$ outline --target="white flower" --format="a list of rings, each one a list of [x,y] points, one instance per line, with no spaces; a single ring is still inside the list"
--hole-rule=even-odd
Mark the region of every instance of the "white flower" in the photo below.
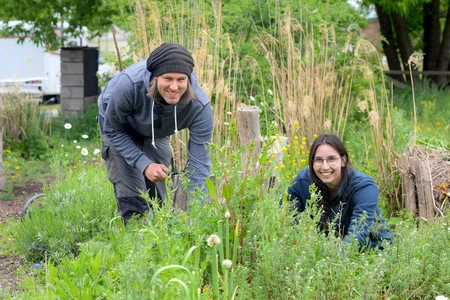
[[[255,98],[252,96],[250,96],[250,100],[253,101],[255,101]]]
[[[207,240],[207,245],[212,248],[213,247],[216,245],[220,244],[221,242],[220,237],[218,235],[214,234],[213,234],[209,236]]]
[[[68,157],[68,154],[66,152],[65,156]]]
[[[78,145],[77,144],[76,148],[79,149],[82,147]]]
[[[438,300],[449,300],[449,298],[445,296],[439,295],[438,297],[437,295],[435,299]]]
[[[225,214],[225,218],[230,218],[231,215],[229,211],[228,210]]]
[[[224,259],[226,260],[223,260],[222,265],[225,269],[231,269],[232,265],[232,261],[228,259]]]
[[[101,152],[100,149],[95,149],[93,152],[94,155],[96,155],[100,153]]]
[[[226,126],[230,125],[229,124],[229,122],[224,122],[223,124]]]
[[[87,154],[88,156],[88,152],[87,148],[82,148],[81,153],[81,154],[86,156]]]
[[[228,111],[225,113],[228,115],[232,115],[232,112]]]
[[[88,137],[88,135],[84,134],[82,136],[83,139],[87,139]]]
[[[77,143],[77,140],[73,140],[73,143]]]
[[[71,129],[72,127],[73,126],[69,123],[65,123],[64,128],[67,130]]]
[[[64,147],[64,144],[61,144],[61,147]]]
[[[268,93],[271,95],[273,95],[273,91],[270,89],[268,89]]]

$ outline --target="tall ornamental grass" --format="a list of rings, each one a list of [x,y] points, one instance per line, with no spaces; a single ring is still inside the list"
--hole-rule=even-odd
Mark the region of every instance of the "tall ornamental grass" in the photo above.
[[[299,19],[295,7],[282,7],[279,2],[259,4],[261,13],[269,12],[273,18],[261,25],[251,27],[253,34],[248,36],[253,42],[253,47],[259,57],[238,52],[239,45],[233,43],[233,36],[223,30],[226,17],[222,1],[213,1],[212,5],[193,0],[177,3],[169,1],[166,5],[150,0],[138,1],[135,17],[136,23],[131,51],[135,60],[146,58],[152,50],[162,42],[180,43],[191,51],[196,63],[195,70],[201,84],[211,99],[215,119],[213,143],[220,146],[231,141],[223,138],[237,133],[237,108],[243,105],[255,105],[260,108],[262,133],[268,138],[277,134],[288,137],[288,144],[293,145],[295,138],[312,140],[315,134],[334,133],[347,140],[363,145],[358,154],[369,158],[375,167],[365,169],[366,163],[361,164],[362,170],[375,177],[381,188],[389,214],[399,207],[398,173],[395,168],[396,151],[393,140],[394,136],[391,113],[392,109],[382,75],[382,63],[374,47],[360,36],[360,29],[356,25],[348,27],[345,38],[332,24],[317,20],[308,8],[309,3],[302,3],[304,10]],[[183,167],[187,159],[187,131],[172,139],[177,169]],[[360,124],[367,129],[363,131],[347,131],[349,121],[354,118],[354,114],[358,114]],[[230,150],[236,150],[239,145],[233,140]],[[226,160],[230,158],[231,152],[222,153]]]
[[[20,92],[18,89],[9,93],[4,93],[0,94],[0,123],[4,140],[8,143],[9,147],[14,150],[20,152],[21,156],[25,157],[40,158],[45,157],[49,147],[45,139],[45,133],[41,128],[41,124],[49,123],[49,119],[44,115],[40,114],[39,103],[37,100],[31,98],[30,95]]]

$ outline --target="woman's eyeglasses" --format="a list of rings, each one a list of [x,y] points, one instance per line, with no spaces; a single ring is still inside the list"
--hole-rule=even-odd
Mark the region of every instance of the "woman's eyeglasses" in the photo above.
[[[322,166],[325,160],[329,166],[333,166],[336,165],[336,164],[341,157],[337,157],[331,156],[325,159],[320,157],[315,157],[313,160],[313,164],[316,166]]]

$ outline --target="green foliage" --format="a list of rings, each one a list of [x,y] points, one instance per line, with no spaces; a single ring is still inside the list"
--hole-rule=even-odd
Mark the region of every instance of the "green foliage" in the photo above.
[[[450,97],[447,91],[438,89],[436,85],[430,84],[426,84],[415,91],[416,105],[416,114],[418,122],[418,134],[417,138],[420,143],[433,147],[450,149],[450,141],[448,137],[450,136],[450,123],[448,113],[450,110]],[[401,90],[394,93],[394,105],[398,111],[402,114],[404,122],[395,123],[399,125],[400,132],[404,132],[405,139],[411,139],[411,137],[406,137],[408,130],[410,135],[414,132],[414,117],[412,92],[407,90]]]
[[[85,35],[85,27],[89,32],[88,34],[91,39],[101,35],[109,30],[114,23],[120,25],[126,28],[124,20],[131,12],[127,2],[123,0],[93,1],[67,0],[63,2],[34,1],[32,10],[29,2],[20,0],[21,1],[4,1],[0,9],[0,19],[5,23],[0,28],[0,36],[15,36],[24,37],[29,36],[34,43],[45,47],[52,50],[58,49],[60,47],[67,46],[67,42]],[[14,26],[7,26],[7,22],[17,20],[24,21]],[[59,36],[58,32],[63,22],[67,24]]]
[[[47,299],[53,297],[69,298],[79,294],[93,297],[120,298],[145,298],[149,295],[155,299],[194,299],[230,296],[234,294],[237,299],[306,299],[318,296],[334,299],[387,298],[394,297],[432,298],[439,294],[449,295],[450,289],[447,279],[450,275],[450,257],[444,253],[450,242],[450,219],[446,217],[434,223],[423,223],[417,229],[415,219],[406,219],[395,224],[395,242],[379,252],[371,251],[360,253],[357,244],[344,245],[341,239],[321,233],[316,228],[321,213],[315,204],[318,196],[314,193],[305,214],[296,215],[290,208],[289,202],[280,206],[278,202],[280,192],[286,187],[281,185],[260,195],[258,191],[259,185],[248,182],[247,194],[230,196],[254,199],[252,205],[245,208],[246,221],[239,215],[239,201],[234,202],[227,208],[225,203],[219,204],[221,218],[214,202],[203,207],[192,205],[187,213],[171,209],[169,204],[155,210],[145,218],[133,220],[124,228],[120,220],[109,217],[96,228],[95,234],[79,243],[76,258],[69,254],[58,259],[58,264],[49,259],[45,268],[45,276],[38,280],[32,278],[26,279],[24,294],[16,299],[25,299],[30,295],[35,295],[34,299]],[[66,237],[56,235],[53,228],[53,244],[60,244]],[[220,263],[226,258],[233,262],[228,272]],[[220,238],[220,243],[210,244],[209,238],[214,233]],[[59,218],[67,219],[66,215],[54,213],[53,222],[59,224]],[[51,194],[62,194],[63,184],[54,187]],[[60,251],[56,246],[46,252],[49,257]],[[98,180],[90,176],[89,183],[98,187]],[[86,184],[77,184],[76,191],[86,189]],[[83,210],[83,204],[78,202],[75,210]],[[73,228],[78,228],[77,222],[70,218]],[[225,217],[225,211],[231,210],[230,218]],[[72,175],[68,175],[68,182],[73,181]],[[216,256],[217,267],[212,268]],[[48,224],[43,224],[39,231],[43,230]],[[94,218],[92,214],[85,219]],[[437,234],[443,238],[436,239]],[[53,209],[46,206],[45,210]]]
[[[83,135],[88,135],[88,140],[92,141],[99,140],[99,133],[97,120],[98,110],[97,104],[91,104],[86,110],[83,115],[72,115],[67,118],[63,118],[61,111],[57,117],[51,119],[50,123],[47,127],[47,131],[51,134],[52,138],[58,139],[59,138],[64,139],[70,141],[77,140],[81,140]],[[70,129],[66,128],[65,124],[70,124]]]
[[[112,192],[108,182],[104,181],[99,174],[100,164],[88,167],[81,163],[80,166],[69,171],[56,182],[52,191],[44,190],[45,200],[30,208],[17,232],[18,247],[23,255],[32,262],[41,262],[47,259],[57,262],[63,257],[76,255],[80,252],[78,244],[89,240],[105,231],[108,223],[114,214],[114,204]]]

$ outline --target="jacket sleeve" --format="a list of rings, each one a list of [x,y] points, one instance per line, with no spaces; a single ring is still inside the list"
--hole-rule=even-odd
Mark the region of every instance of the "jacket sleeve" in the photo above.
[[[137,89],[126,74],[121,74],[112,88],[105,96],[110,97],[106,110],[103,127],[105,135],[109,138],[113,145],[129,165],[137,168],[143,173],[145,169],[152,161],[138,148],[125,128],[125,126],[128,122],[127,118],[131,113],[133,109],[135,96]]]
[[[350,238],[356,238],[362,246],[370,244],[370,231],[371,227],[375,221],[375,216],[378,210],[378,188],[375,182],[370,177],[355,184],[353,195],[350,196],[353,207],[351,218],[347,234],[344,238],[344,242],[350,242]]]
[[[194,90],[196,92],[198,99],[201,103],[205,103],[202,109],[193,121],[193,122],[189,127],[189,141],[188,145],[189,161],[187,169],[189,175],[190,183],[189,190],[191,194],[194,191],[196,187],[206,192],[206,185],[205,180],[210,174],[211,162],[209,152],[209,144],[211,141],[213,129],[213,119],[211,106],[208,98],[206,94],[197,82],[195,77],[193,84]]]
[[[288,189],[288,201],[294,201],[293,208],[302,213],[305,209],[306,200],[310,199],[309,198],[309,185],[305,181],[304,174],[306,170],[301,170],[291,183]]]

